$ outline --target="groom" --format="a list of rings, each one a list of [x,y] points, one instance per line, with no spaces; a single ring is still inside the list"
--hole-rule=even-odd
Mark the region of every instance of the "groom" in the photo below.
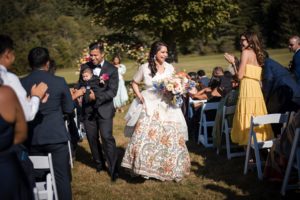
[[[90,113],[84,113],[83,118],[89,144],[93,158],[96,163],[96,167],[97,173],[105,169],[105,159],[107,159],[108,167],[112,182],[116,180],[118,175],[117,172],[117,156],[116,143],[112,133],[113,123],[113,118],[115,113],[115,109],[113,103],[113,99],[116,95],[118,88],[118,73],[117,68],[108,62],[104,60],[104,47],[102,43],[97,42],[90,44],[89,48],[91,61],[82,66],[88,66],[99,79],[99,86],[96,91],[91,91],[90,97],[90,101],[93,102],[93,109],[89,109]],[[99,133],[101,137],[102,144],[100,144],[99,137]],[[102,151],[102,147],[104,152],[105,156],[104,158]],[[85,69],[81,69],[81,75],[84,70]],[[80,81],[82,81],[82,76],[80,76]]]

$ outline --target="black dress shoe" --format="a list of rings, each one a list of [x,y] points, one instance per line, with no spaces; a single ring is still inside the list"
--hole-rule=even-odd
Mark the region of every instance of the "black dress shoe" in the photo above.
[[[106,169],[100,164],[99,163],[96,167],[96,171],[100,173],[102,171]]]
[[[117,182],[115,181],[119,178],[119,174],[117,173],[113,173],[111,176],[111,181],[113,182]]]

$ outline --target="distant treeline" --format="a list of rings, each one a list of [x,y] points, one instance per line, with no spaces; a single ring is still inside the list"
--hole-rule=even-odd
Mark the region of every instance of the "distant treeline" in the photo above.
[[[9,0],[5,1],[0,1],[0,26],[1,34],[8,34],[13,38],[16,44],[16,52],[15,73],[22,74],[27,72],[28,66],[27,59],[27,55],[30,49],[36,46],[40,46],[47,47],[60,68],[76,67],[83,48],[87,47],[90,42],[104,35],[115,33],[110,27],[105,27],[94,21],[92,15],[88,15],[88,8],[76,4],[76,1],[66,0]],[[249,1],[241,0],[232,0],[231,2],[238,5],[238,11],[232,14],[231,18],[228,22],[216,27],[209,37],[205,38],[191,38],[186,41],[182,41],[177,44],[178,51],[183,54],[194,53],[204,54],[214,52],[220,52],[236,50],[238,47],[238,40],[239,34],[248,29],[259,31],[262,35],[266,47],[271,48],[287,47],[288,36],[295,34],[300,34],[300,1],[296,0],[253,0]],[[143,37],[144,42],[149,45],[154,38],[148,37]],[[139,35],[148,35],[145,33],[139,32]]]

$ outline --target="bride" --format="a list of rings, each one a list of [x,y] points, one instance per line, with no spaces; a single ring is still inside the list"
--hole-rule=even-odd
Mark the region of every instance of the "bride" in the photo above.
[[[163,181],[168,180],[172,180],[179,181],[190,172],[190,157],[185,142],[188,138],[187,124],[180,108],[169,104],[163,100],[162,95],[157,92],[153,86],[153,81],[158,81],[172,76],[174,72],[173,66],[164,61],[168,56],[166,43],[158,42],[154,42],[151,47],[148,62],[140,66],[133,78],[132,87],[137,97],[132,103],[125,117],[127,124],[127,128],[132,128],[133,132],[122,161],[121,166],[126,167],[132,174],[140,175],[145,178],[155,178]],[[145,90],[140,93],[138,85],[143,81]]]

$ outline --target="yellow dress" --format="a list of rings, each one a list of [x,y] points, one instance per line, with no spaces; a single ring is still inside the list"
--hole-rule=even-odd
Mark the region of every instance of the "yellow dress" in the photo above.
[[[267,114],[267,111],[263,96],[260,85],[260,83],[262,68],[254,65],[247,64],[245,70],[245,74],[243,78],[240,83],[240,91],[236,109],[233,121],[233,126],[231,132],[231,138],[234,143],[238,143],[240,145],[247,145],[248,141],[250,125],[250,121],[251,115],[258,116]],[[270,125],[265,125],[263,126],[259,126],[254,129],[257,134],[258,141],[263,141],[271,139],[274,137],[273,134],[272,129]]]

